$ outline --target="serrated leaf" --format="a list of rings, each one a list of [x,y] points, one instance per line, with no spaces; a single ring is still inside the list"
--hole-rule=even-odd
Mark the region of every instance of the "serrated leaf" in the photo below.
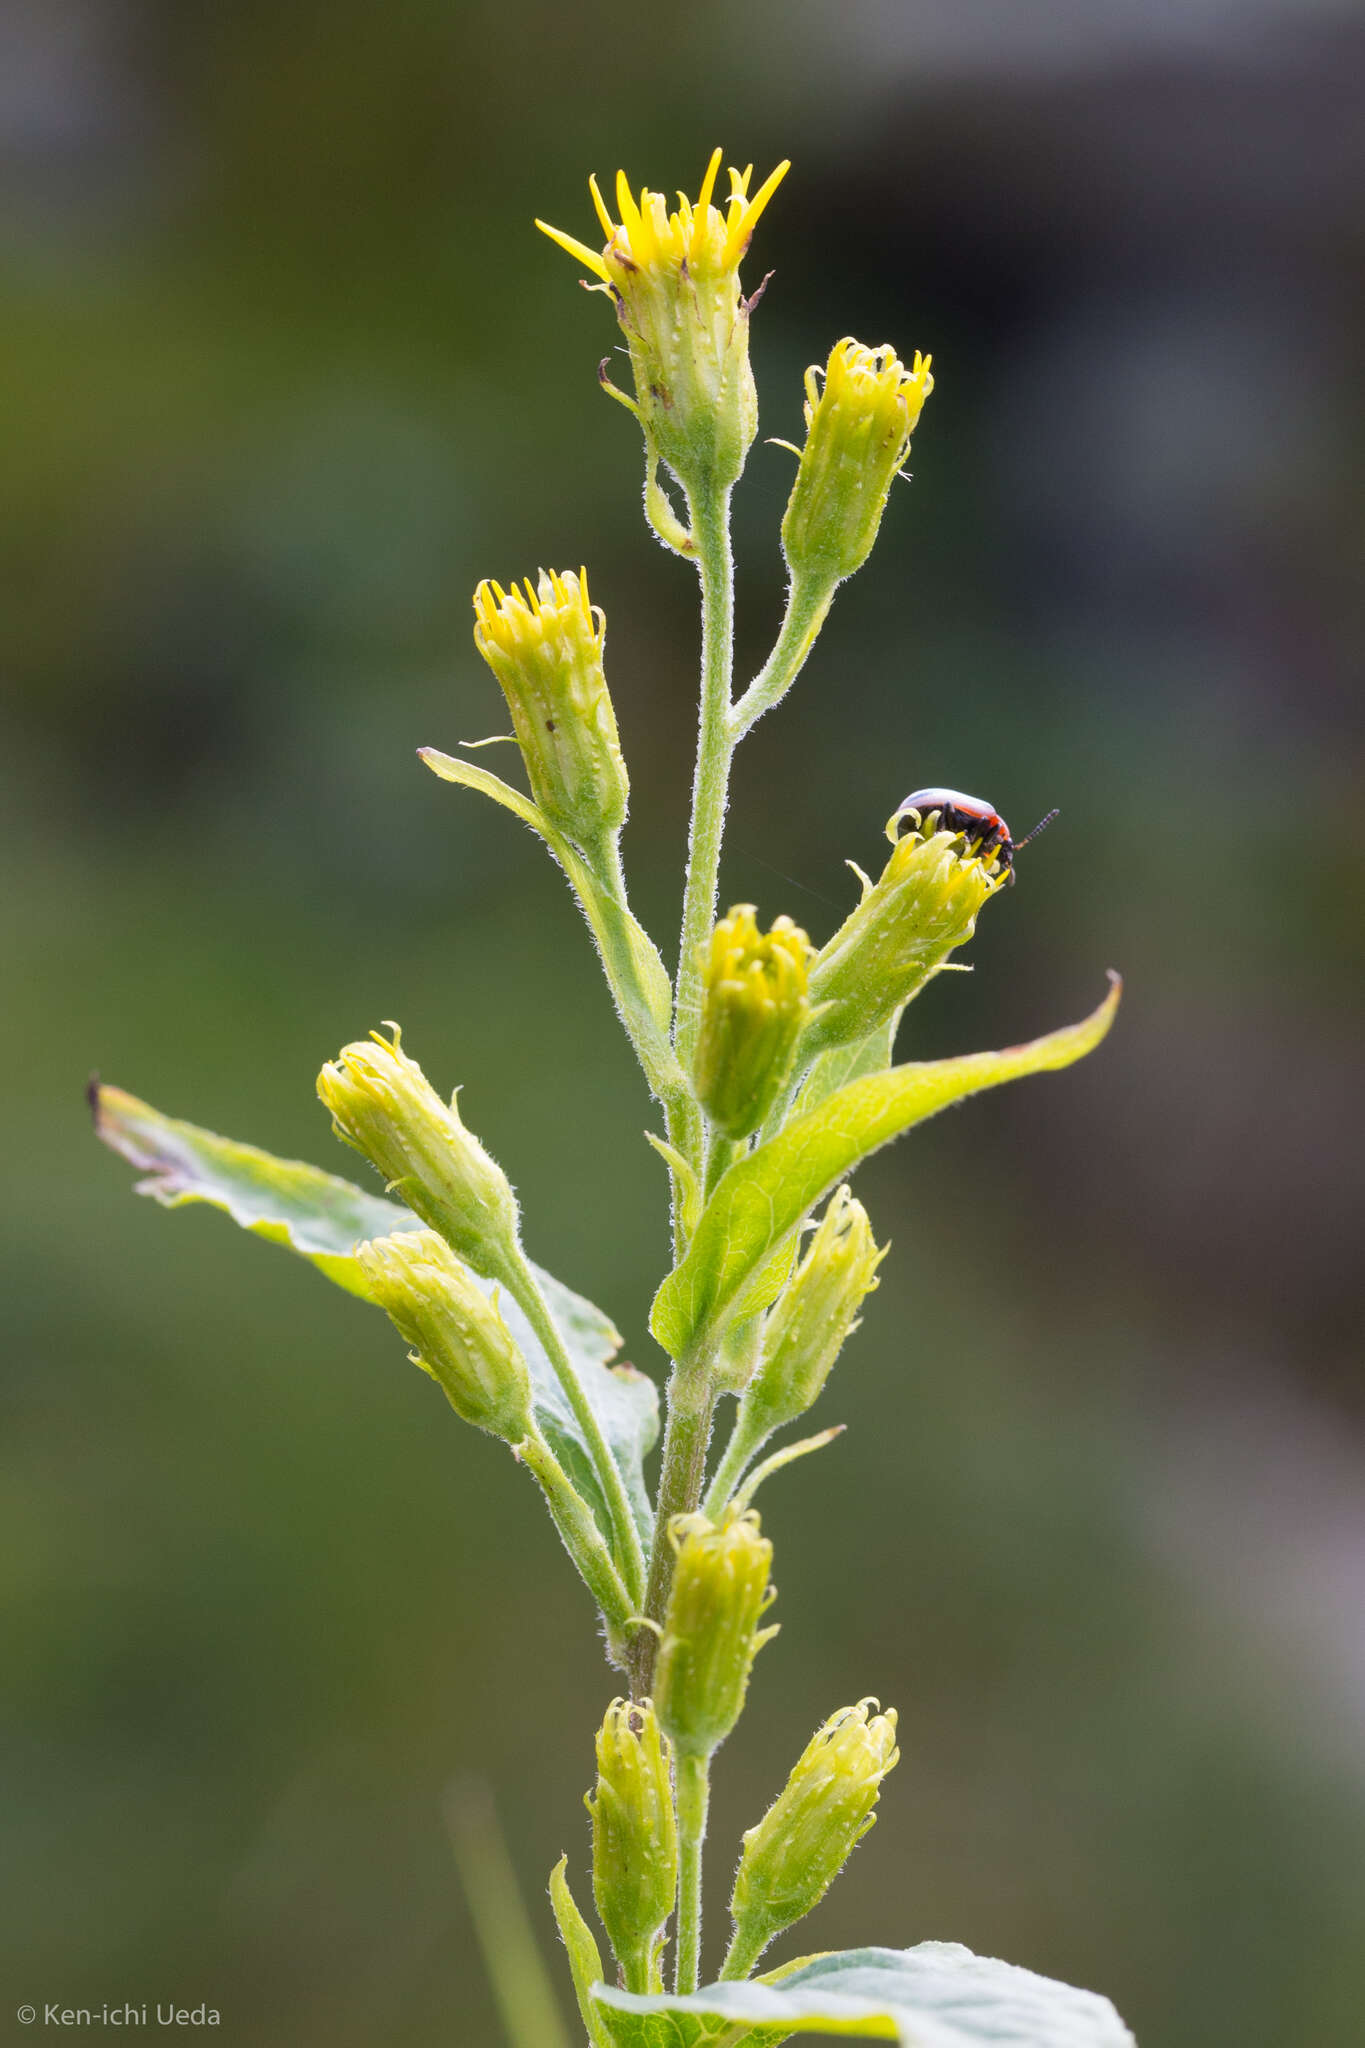
[[[772,2048],[790,2036],[809,2033],[897,2042],[904,2048],[1133,2048],[1133,2038],[1107,1999],[999,1961],[979,1957],[959,1944],[928,1942],[906,1950],[868,1948],[813,1957],[763,1980],[715,1985],[686,1997],[639,1997],[599,1985],[593,1995],[608,2012],[626,2017],[626,2025],[667,2019],[676,2030],[670,2034],[615,2029],[612,2048]]]
[[[1034,1073],[1064,1068],[1094,1048],[1107,1033],[1117,1006],[1121,986],[1116,975],[1106,1000],[1084,1021],[1015,1047],[933,1062],[906,1064],[849,1081],[725,1172],[708,1202],[683,1260],[664,1281],[654,1301],[650,1329],[674,1359],[714,1336],[752,1276],[797,1227],[809,1210],[865,1157],[939,1111],[976,1092]]]
[[[120,1089],[100,1085],[91,1090],[97,1136],[144,1173],[136,1188],[169,1209],[200,1202],[221,1209],[242,1227],[309,1260],[326,1277],[351,1294],[370,1299],[353,1248],[368,1238],[425,1227],[408,1209],[306,1163],[286,1160],[163,1114]],[[658,1392],[652,1380],[628,1366],[609,1366],[622,1340],[602,1311],[541,1269],[533,1269],[620,1471],[643,1542],[652,1536],[652,1515],[642,1465],[658,1434]],[[518,1306],[503,1291],[498,1304],[528,1363],[538,1423],[611,1544],[613,1528],[588,1449],[547,1354]],[[476,1275],[491,1294],[493,1284]]]

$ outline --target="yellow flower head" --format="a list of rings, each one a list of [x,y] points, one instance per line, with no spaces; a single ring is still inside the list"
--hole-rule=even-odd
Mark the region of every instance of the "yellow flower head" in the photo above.
[[[672,1786],[670,1745],[662,1734],[651,1698],[612,1700],[596,1739],[598,1782],[585,1801],[592,1821],[594,1893],[600,1917],[631,1989],[647,1989],[663,1926],[674,1907],[677,1884],[677,1834]]]
[[[622,170],[617,173],[615,191],[620,221],[614,221],[601,195],[595,174],[589,177],[589,189],[606,241],[601,252],[538,219],[535,225],[588,268],[605,286],[626,294],[644,270],[668,271],[677,277],[685,266],[693,279],[708,279],[737,270],[758,219],[791,165],[785,159],[751,197],[749,191],[753,167],[729,170],[730,193],[723,209],[712,201],[723,158],[719,147],[712,154],[696,204],[679,192],[677,212],[668,213],[665,195],[642,187],[637,201]]]
[[[931,372],[932,357],[917,351],[908,371],[889,343],[871,348],[848,336],[835,345],[826,366],[812,365],[807,369],[805,417],[808,429],[819,407],[874,421],[882,430],[882,439],[900,449],[902,460],[924,403],[935,385]]]
[[[847,337],[836,344],[824,369],[812,365],[805,376],[807,438],[782,528],[784,550],[793,571],[822,581],[841,580],[859,568],[874,544],[892,482],[908,455],[911,436],[932,386],[931,359],[917,351],[908,370],[889,345],[869,347]]]
[[[859,1038],[899,1013],[956,949],[972,938],[979,910],[1010,878],[995,846],[985,853],[950,831],[931,829],[937,813],[930,814],[928,829],[913,827],[895,835],[906,814],[897,813],[887,825],[894,850],[875,885],[857,869],[863,888],[861,901],[821,951],[811,969],[811,1003],[823,1006],[812,1028],[812,1053]]]
[[[765,1322],[761,1358],[747,1394],[750,1411],[772,1431],[806,1412],[817,1399],[847,1338],[856,1330],[862,1300],[879,1284],[876,1275],[887,1248],[876,1245],[867,1212],[845,1185],[835,1191],[795,1273]]]
[[[814,952],[806,935],[789,917],[780,916],[766,935],[758,930],[752,905],[736,905],[715,926],[703,970],[702,1016],[694,1068],[698,1093],[714,1125],[732,1139],[746,1136],[759,1126],[790,1071],[796,1042],[808,1015],[807,966]]]
[[[600,656],[605,635],[604,613],[590,603],[586,568],[577,573],[541,570],[535,587],[528,576],[520,588],[514,580],[509,592],[494,580],[486,579],[479,584],[474,597],[476,646],[488,660],[496,649],[516,659],[543,648],[548,641],[561,641],[568,647]]]
[[[814,1735],[777,1800],[757,1826],[746,1832],[732,1900],[739,1949],[750,1964],[772,1938],[811,1911],[843,1867],[853,1848],[873,1824],[881,1783],[898,1762],[895,1710],[880,1711],[875,1697],[834,1714]]]
[[[552,823],[587,850],[623,824],[628,803],[628,781],[603,668],[605,614],[590,602],[586,571],[541,572],[534,587],[530,579],[506,592],[497,582],[482,581],[474,596],[476,646],[496,675],[506,697],[535,798]]]
[[[620,220],[613,219],[594,177],[588,183],[605,239],[601,252],[540,220],[535,225],[584,265],[613,298],[631,357],[636,397],[613,391],[638,415],[645,435],[651,482],[658,459],[665,461],[689,492],[728,487],[737,479],[757,429],[757,403],[748,354],[749,303],[741,296],[737,271],[759,217],[790,166],[785,161],[751,194],[752,167],[730,171],[730,195],[722,207],[713,197],[723,157],[714,151],[696,202],[679,193],[677,211],[669,212],[664,195],[642,188],[637,199],[622,171],[614,188]],[[682,545],[663,514],[650,515],[671,545]]]
[[[516,1445],[533,1432],[531,1385],[524,1357],[501,1316],[495,1291],[491,1300],[437,1231],[405,1231],[357,1245],[354,1255],[371,1298],[385,1310],[404,1339],[413,1347],[410,1358],[440,1385],[458,1414],[465,1420]]]
[[[668,1529],[676,1559],[655,1676],[655,1697],[659,1722],[679,1756],[709,1755],[729,1734],[742,1709],[754,1657],[776,1628],[760,1629],[759,1620],[776,1593],[769,1583],[773,1544],[761,1534],[760,1516],[751,1511],[737,1515],[726,1513],[716,1524],[700,1513],[675,1518]]]
[[[391,1041],[377,1033],[343,1047],[336,1060],[325,1064],[318,1077],[317,1094],[332,1116],[336,1134],[366,1156],[415,1213],[480,1273],[500,1278],[517,1237],[517,1204],[504,1174],[461,1120],[453,1098],[447,1107],[416,1062],[403,1052],[398,1027],[391,1024]]]

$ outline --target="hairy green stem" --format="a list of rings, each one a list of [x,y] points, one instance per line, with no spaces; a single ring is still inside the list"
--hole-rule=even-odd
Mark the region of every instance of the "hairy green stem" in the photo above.
[[[746,1413],[745,1405],[741,1402],[732,1433],[706,1497],[703,1511],[713,1521],[734,1493],[748,1465],[771,1433],[771,1428],[761,1425]]]
[[[767,663],[734,706],[728,722],[732,742],[742,739],[758,718],[776,705],[795,681],[821,629],[830,608],[837,584],[828,580],[815,581],[796,577],[792,583],[782,627]]]
[[[729,491],[689,493],[689,514],[699,573],[702,609],[702,667],[699,730],[674,1013],[674,1046],[681,1074],[690,1075],[700,1024],[701,956],[715,916],[721,846],[733,744],[728,729],[733,670],[733,568],[729,531]],[[700,1498],[716,1393],[708,1360],[678,1364],[667,1387],[667,1416],[653,1542],[643,1609],[646,1620],[662,1624],[672,1572],[671,1523],[676,1516],[694,1510]],[[669,1141],[700,1175],[704,1172],[705,1125],[691,1088],[666,1109]],[[637,1698],[648,1692],[658,1645],[654,1628],[639,1628],[631,1652],[632,1689]],[[684,1247],[679,1176],[674,1175],[674,1242],[679,1254]]]
[[[543,1437],[538,1432],[516,1445],[517,1454],[540,1484],[552,1516],[574,1564],[599,1605],[614,1638],[621,1639],[636,1608],[636,1600],[626,1586],[588,1506],[576,1490]]]
[[[709,1801],[709,1757],[686,1755],[676,1758],[676,1794],[679,1853],[679,1885],[674,1993],[684,1996],[697,1988],[700,1962],[702,1857]]]
[[[625,1490],[623,1478],[530,1266],[518,1248],[510,1262],[506,1284],[544,1347],[586,1441],[611,1520],[617,1563],[635,1612],[645,1591],[645,1563],[642,1543]]]
[[[726,1170],[745,1150],[742,1141],[732,1140],[717,1132],[712,1134],[708,1143],[705,1167],[702,1183],[703,1200],[708,1199]]]
[[[720,1972],[720,1981],[733,1981],[747,1979],[772,1936],[752,1928],[746,1930],[736,1928]]]
[[[643,1615],[658,1627],[664,1621],[675,1556],[668,1532],[674,1517],[694,1511],[700,1500],[716,1396],[709,1361],[699,1368],[678,1365],[670,1380],[667,1395],[667,1416],[655,1526]],[[637,1629],[630,1650],[631,1691],[635,1698],[649,1695],[658,1645],[654,1627]]]
[[[733,569],[729,533],[729,492],[719,490],[688,498],[702,599],[702,667],[700,717],[675,1003],[674,1046],[683,1074],[690,1073],[700,1025],[702,954],[715,917],[722,838],[733,744],[729,731],[733,659]],[[703,1134],[701,1114],[691,1098],[670,1119],[669,1139],[700,1171]]]
[[[584,854],[561,838],[552,842],[552,849],[564,867],[590,927],[617,1012],[653,1094],[670,1114],[687,1093],[687,1084],[672,1052],[667,1023],[668,986],[666,974],[649,938],[630,911],[617,833],[612,833]],[[646,976],[651,960],[659,978],[659,989],[652,1004]]]

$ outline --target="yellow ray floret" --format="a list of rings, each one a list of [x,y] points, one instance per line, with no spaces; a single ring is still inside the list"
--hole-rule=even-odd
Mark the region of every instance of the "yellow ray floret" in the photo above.
[[[911,368],[907,370],[889,343],[870,348],[849,337],[837,343],[826,366],[812,365],[805,375],[806,403],[805,414],[808,427],[824,389],[832,402],[843,402],[865,407],[890,405],[904,412],[908,427],[913,427],[935,383],[931,372],[932,356],[916,351]]]
[[[687,265],[694,275],[719,274],[734,270],[747,248],[754,226],[790,166],[784,159],[751,197],[752,166],[729,172],[731,190],[723,209],[712,203],[723,154],[718,148],[711,156],[695,203],[679,192],[677,211],[669,213],[664,195],[642,187],[637,201],[622,170],[617,173],[614,190],[620,221],[613,220],[593,174],[588,187],[606,240],[600,252],[540,220],[534,224],[606,284],[622,288],[633,274],[646,270]]]
[[[605,633],[605,614],[590,601],[586,568],[577,572],[541,571],[536,586],[528,576],[521,587],[514,581],[509,592],[490,578],[480,583],[473,598],[476,617],[475,640],[482,648],[490,643],[512,653],[568,627],[600,650]]]

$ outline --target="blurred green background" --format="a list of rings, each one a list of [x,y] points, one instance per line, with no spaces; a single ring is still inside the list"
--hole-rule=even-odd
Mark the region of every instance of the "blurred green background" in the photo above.
[[[159,1213],[90,1139],[80,1092],[90,1067],[176,1114],[345,1171],[312,1087],[337,1045],[389,1016],[513,1175],[535,1256],[611,1310],[638,1365],[659,1370],[643,1324],[666,1251],[662,1172],[640,1135],[650,1115],[563,883],[512,819],[422,773],[412,750],[501,729],[506,715],[468,635],[476,579],[589,562],[637,805],[626,843],[638,909],[672,951],[697,643],[692,578],[643,531],[635,430],[594,384],[612,323],[530,218],[589,232],[588,171],[694,189],[709,150],[796,166],[761,228],[748,279],[776,271],[754,328],[765,434],[799,436],[800,372],[841,334],[933,350],[938,383],[872,563],[844,594],[797,694],[743,749],[723,891],[829,934],[906,789],[942,781],[989,795],[1020,830],[1061,806],[972,956],[912,1014],[911,1054],[1002,1044],[1081,1015],[1119,964],[1129,992],[1112,1041],[1080,1070],[973,1103],[874,1163],[859,1187],[895,1252],[819,1417],[852,1425],[838,1448],[770,1489],[783,1625],[717,1773],[713,1867],[717,1928],[734,1846],[819,1718],[869,1690],[901,1708],[904,1760],[853,1868],[783,1950],[945,1937],[1111,1993],[1147,2048],[1354,2048],[1365,2011],[1365,1410],[1357,1364],[1360,1147],[1349,1116],[1362,891],[1357,801],[1365,26],[1357,10],[1266,0],[884,0],[629,11],[603,3],[8,0],[0,28],[0,670],[4,682],[5,1233],[3,2038],[18,2001],[212,2003],[228,2038],[286,2048],[500,2041],[437,1808],[453,1771],[488,1774],[547,1950],[546,1873],[563,1849],[585,1902],[590,1737],[612,1683],[543,1511],[500,1447],[461,1428],[374,1315],[208,1212]],[[739,500],[742,664],[761,660],[781,606],[776,535],[791,457],[759,443]]]

